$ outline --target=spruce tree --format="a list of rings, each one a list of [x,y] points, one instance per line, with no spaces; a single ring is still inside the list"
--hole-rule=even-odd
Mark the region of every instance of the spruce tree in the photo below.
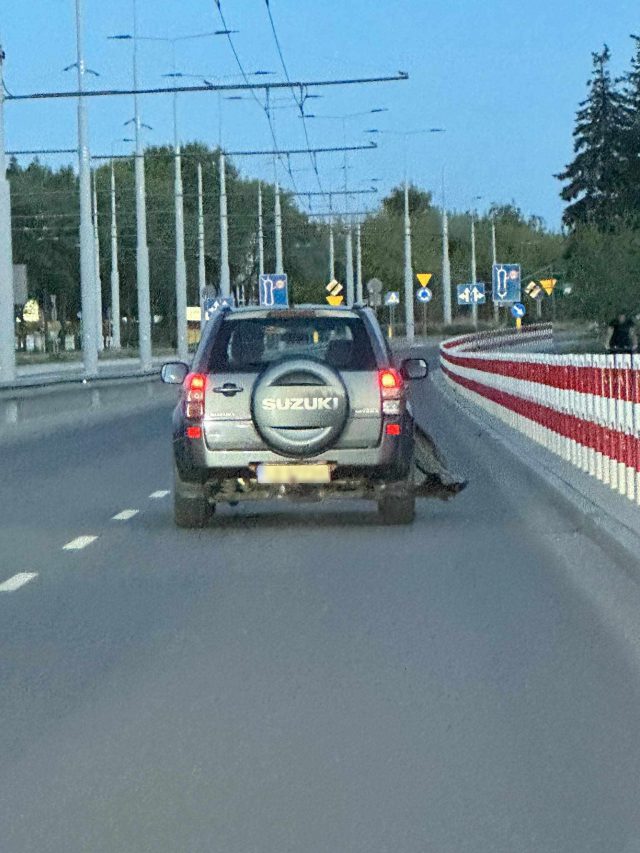
[[[623,93],[624,103],[627,113],[627,126],[624,133],[623,144],[625,188],[624,192],[625,210],[629,218],[633,218],[636,222],[640,221],[640,36],[632,35],[635,45],[635,54],[632,60],[630,71],[623,77],[624,85]]]
[[[588,97],[580,103],[573,135],[575,158],[557,177],[568,184],[561,190],[561,197],[569,203],[563,215],[564,223],[572,229],[581,224],[592,224],[601,229],[610,228],[621,214],[624,179],[623,140],[625,129],[628,125],[628,114],[624,96],[617,88],[617,81],[613,81],[609,70],[610,52],[606,44],[600,53],[593,53],[593,72],[588,84]]]

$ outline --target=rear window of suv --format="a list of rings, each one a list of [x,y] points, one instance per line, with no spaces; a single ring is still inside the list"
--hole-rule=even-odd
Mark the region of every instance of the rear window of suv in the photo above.
[[[245,318],[232,316],[226,318],[219,330],[210,350],[209,371],[238,372],[260,370],[272,363],[287,358],[307,357],[322,361],[335,369],[361,371],[376,369],[375,357],[364,321],[358,318],[322,317]]]

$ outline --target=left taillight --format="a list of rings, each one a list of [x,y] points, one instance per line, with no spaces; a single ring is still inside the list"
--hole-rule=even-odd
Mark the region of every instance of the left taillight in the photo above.
[[[185,416],[189,419],[202,419],[204,416],[205,404],[205,394],[206,376],[198,373],[189,373],[185,379],[183,386]]]
[[[383,414],[395,416],[399,415],[401,411],[401,401],[403,394],[403,381],[401,375],[394,369],[389,368],[378,371],[378,381],[380,390],[382,410]]]
[[[379,371],[378,376],[379,385],[383,396],[392,396],[394,391],[395,392],[402,390],[403,382],[401,375],[394,369],[388,368]]]

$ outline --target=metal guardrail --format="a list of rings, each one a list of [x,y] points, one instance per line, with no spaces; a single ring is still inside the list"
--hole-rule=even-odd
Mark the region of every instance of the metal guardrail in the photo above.
[[[150,405],[163,401],[168,402],[175,398],[175,389],[161,384],[158,369],[152,372],[130,371],[117,376],[112,373],[87,380],[80,376],[34,377],[33,381],[25,384],[0,387],[0,435],[26,422],[57,422],[89,413]]]
[[[506,336],[462,336],[445,342],[440,349],[441,366],[445,377],[455,391],[471,400],[515,429],[640,506],[640,364],[634,355],[568,355],[514,351]],[[540,326],[539,341],[546,339],[545,330]]]

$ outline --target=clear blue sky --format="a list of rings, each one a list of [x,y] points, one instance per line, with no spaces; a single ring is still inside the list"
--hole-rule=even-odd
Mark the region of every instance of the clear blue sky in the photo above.
[[[516,202],[528,214],[539,214],[553,227],[559,227],[562,208],[554,175],[571,157],[574,114],[590,72],[591,52],[606,42],[612,50],[614,74],[627,68],[632,51],[631,32],[640,32],[639,0],[534,0],[396,0],[322,0],[270,0],[291,77],[299,79],[376,75],[405,70],[411,75],[408,82],[321,91],[324,98],[309,102],[309,112],[336,115],[388,106],[388,113],[357,118],[348,123],[348,141],[379,140],[379,151],[350,156],[350,184],[364,188],[375,176],[383,193],[403,178],[404,143],[397,135],[366,137],[366,128],[395,131],[443,126],[447,134],[411,137],[406,146],[409,175],[417,184],[440,192],[442,171],[445,167],[448,207],[467,208],[475,195],[480,210],[493,202]],[[7,52],[6,81],[12,93],[75,87],[74,73],[60,70],[75,60],[74,0],[3,0],[0,16],[0,36]],[[92,86],[125,87],[131,84],[131,43],[106,40],[110,34],[132,31],[132,0],[85,0],[87,63],[102,74]],[[8,148],[73,147],[77,133],[74,102],[9,103],[6,119]],[[246,70],[271,69],[282,75],[263,0],[222,0],[228,25],[241,31],[233,38]],[[138,0],[140,35],[179,36],[220,28],[214,0]],[[99,99],[89,103],[92,153],[126,152],[130,146],[121,141],[134,108],[129,98]],[[254,102],[223,102],[222,139],[226,148],[270,147],[268,125]],[[178,69],[210,76],[234,75],[238,70],[224,36],[177,45]],[[219,130],[218,97],[210,94],[183,96],[180,101],[181,138],[217,143]],[[144,97],[143,120],[154,128],[145,137],[150,144],[163,144],[172,140],[171,98]],[[162,74],[171,70],[170,47],[147,42],[140,47],[140,75],[142,85],[163,85]],[[303,126],[293,107],[275,112],[276,133],[281,146],[304,145]],[[312,143],[323,144],[342,141],[341,122],[308,120]],[[342,186],[341,154],[319,159],[324,187]],[[248,159],[237,163],[245,174],[270,178],[273,174],[268,162]],[[318,189],[311,171],[295,173],[299,189]],[[294,167],[309,170],[309,159],[295,158]]]

